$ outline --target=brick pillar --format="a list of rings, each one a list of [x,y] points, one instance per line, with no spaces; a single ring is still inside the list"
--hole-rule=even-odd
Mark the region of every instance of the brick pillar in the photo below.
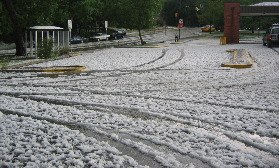
[[[239,43],[239,38],[240,20],[240,3],[236,3],[238,2],[234,3],[225,3],[224,6],[224,36],[226,37],[226,41],[228,44],[232,43],[237,44],[235,43]]]

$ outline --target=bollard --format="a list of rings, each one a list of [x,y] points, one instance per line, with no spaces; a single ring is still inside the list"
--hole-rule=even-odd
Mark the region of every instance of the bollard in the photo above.
[[[175,38],[175,42],[178,42],[178,37],[176,33]]]
[[[220,37],[220,45],[226,45],[226,37]]]

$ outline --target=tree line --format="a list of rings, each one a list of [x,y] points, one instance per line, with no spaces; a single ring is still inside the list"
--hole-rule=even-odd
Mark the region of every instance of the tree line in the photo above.
[[[97,26],[100,26],[104,21],[108,21],[110,27],[114,27],[138,30],[141,41],[143,43],[141,36],[141,30],[151,28],[155,26],[177,26],[178,19],[184,19],[184,26],[199,26],[207,24],[224,25],[223,12],[223,7],[225,2],[230,2],[230,0],[116,0],[43,0],[0,0],[0,41],[9,42],[15,42],[17,47],[17,55],[24,55],[23,40],[23,31],[25,28],[39,25],[52,25],[67,28],[67,20],[72,20],[73,24],[73,33],[85,36],[89,36],[91,31]],[[258,17],[256,18],[247,17],[242,19],[243,21],[242,26],[253,27],[262,26],[275,20],[278,22],[278,17],[262,19]],[[262,2],[262,0],[234,0],[233,2],[239,2],[243,5],[250,5],[255,3]]]

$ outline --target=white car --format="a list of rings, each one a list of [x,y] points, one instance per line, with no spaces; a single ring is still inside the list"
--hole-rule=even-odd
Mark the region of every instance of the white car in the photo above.
[[[107,39],[111,36],[104,33],[98,33],[94,35],[95,36],[90,37],[90,41],[96,41],[105,40],[109,40]]]

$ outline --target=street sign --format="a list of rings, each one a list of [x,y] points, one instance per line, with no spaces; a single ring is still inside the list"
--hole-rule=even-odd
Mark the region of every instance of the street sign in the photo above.
[[[183,24],[183,19],[179,19],[179,24]]]
[[[181,29],[183,28],[183,19],[179,19],[179,21],[178,28]]]
[[[183,27],[183,24],[179,24],[178,27],[180,29],[184,28]]]
[[[72,20],[68,20],[68,28],[71,32],[72,26]]]
[[[108,21],[105,21],[105,28],[108,28]]]

